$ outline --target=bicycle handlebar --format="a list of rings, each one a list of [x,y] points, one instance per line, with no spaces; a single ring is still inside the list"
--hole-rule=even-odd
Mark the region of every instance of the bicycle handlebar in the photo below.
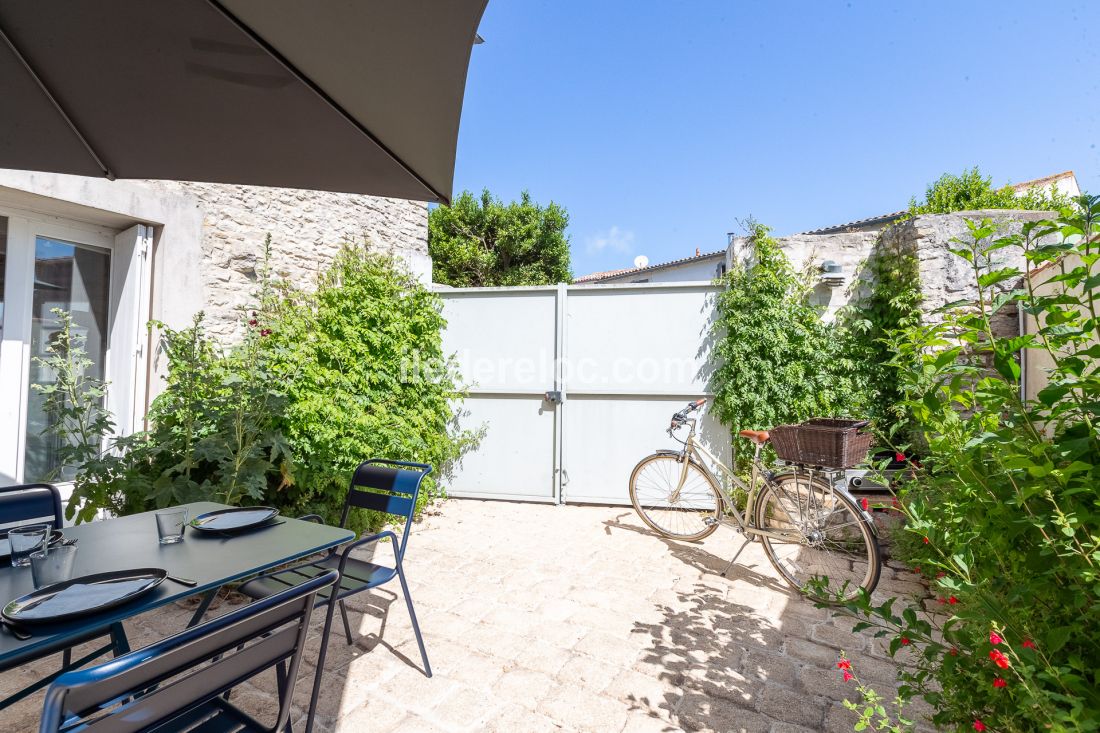
[[[701,398],[690,403],[671,417],[670,430],[679,427],[687,420],[688,414],[702,407],[707,402],[707,398]]]

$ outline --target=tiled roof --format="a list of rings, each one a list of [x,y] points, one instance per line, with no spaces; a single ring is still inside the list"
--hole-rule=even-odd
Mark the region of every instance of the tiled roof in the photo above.
[[[598,280],[603,278],[630,272],[633,268],[626,268],[622,269],[603,271],[591,273],[577,278],[573,281],[576,283]]]
[[[719,257],[725,257],[726,249],[713,252],[700,254],[671,261],[650,265],[640,268],[629,268],[592,273],[575,279],[574,283],[596,282],[613,277],[621,276],[627,274],[638,274],[668,267],[675,266],[698,260]]]
[[[1036,179],[1015,184],[1011,184],[1011,188],[1016,192],[1026,191],[1032,188],[1041,187],[1054,182],[1068,178],[1075,178],[1075,174],[1071,169],[1060,173],[1051,175]]]
[[[880,223],[884,225],[891,223],[907,213],[907,209],[894,212],[836,225],[829,226],[813,230],[802,232],[800,234],[823,234],[844,232],[854,228],[858,228]]]

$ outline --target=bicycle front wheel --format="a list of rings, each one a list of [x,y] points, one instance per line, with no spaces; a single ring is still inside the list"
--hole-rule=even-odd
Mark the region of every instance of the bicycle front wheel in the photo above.
[[[693,461],[682,462],[676,454],[654,454],[639,462],[630,476],[629,493],[633,506],[645,524],[665,537],[681,540],[700,540],[712,534],[718,526],[718,520],[722,505],[718,488],[711,476]]]
[[[758,529],[779,533],[779,537],[760,535],[768,559],[785,580],[802,593],[815,600],[834,603],[854,599],[862,589],[871,592],[877,584],[881,569],[879,547],[869,520],[852,497],[847,492],[832,486],[825,480],[800,472],[778,475],[766,483],[757,500],[755,521]]]

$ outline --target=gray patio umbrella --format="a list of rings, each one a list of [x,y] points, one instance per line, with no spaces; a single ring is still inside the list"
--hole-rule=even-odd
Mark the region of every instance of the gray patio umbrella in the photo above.
[[[167,179],[293,187],[446,202],[451,194],[456,143],[469,57],[486,0],[2,0],[0,7],[0,167],[118,178]]]

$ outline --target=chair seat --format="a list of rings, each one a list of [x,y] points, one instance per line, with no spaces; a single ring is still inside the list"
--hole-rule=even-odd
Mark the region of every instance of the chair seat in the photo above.
[[[238,588],[239,592],[253,599],[260,599],[287,589],[324,572],[329,569],[338,569],[340,559],[338,555],[333,554],[317,562],[300,566],[250,580]],[[386,583],[397,575],[396,569],[348,557],[335,597],[340,599],[361,591]],[[328,602],[333,589],[329,588],[317,594],[317,604],[322,605]]]

